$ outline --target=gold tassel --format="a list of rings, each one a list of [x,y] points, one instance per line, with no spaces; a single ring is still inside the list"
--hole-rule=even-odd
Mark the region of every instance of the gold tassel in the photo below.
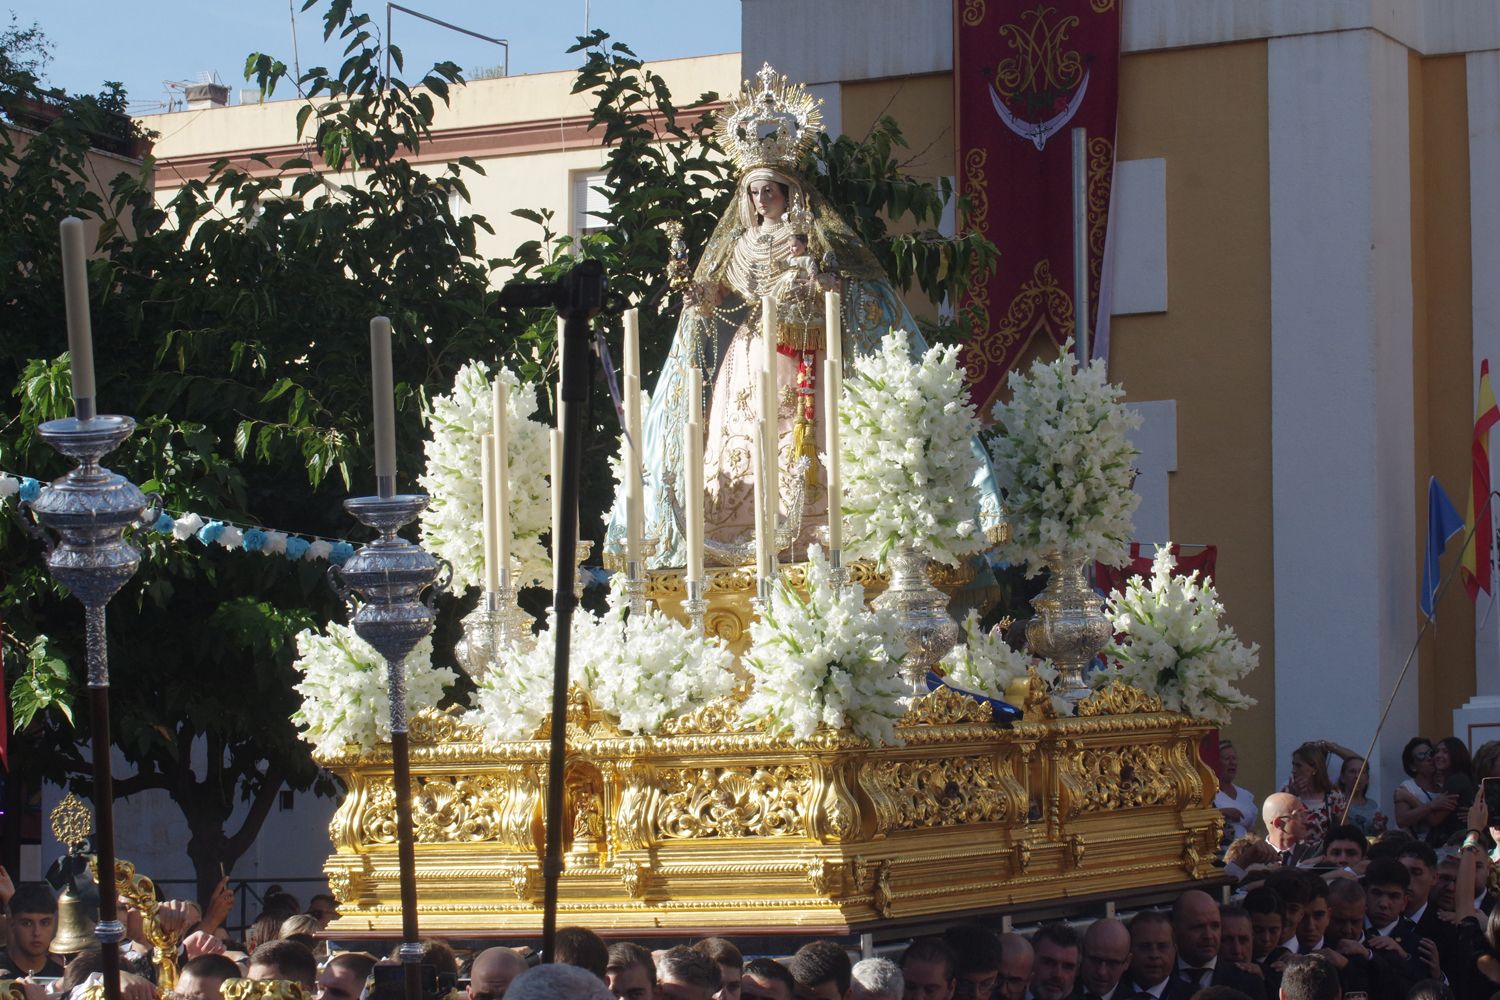
[[[806,455],[810,460],[806,473],[806,483],[809,488],[816,486],[818,481],[817,471],[819,459],[811,423],[800,416],[794,421],[793,436],[793,460]]]

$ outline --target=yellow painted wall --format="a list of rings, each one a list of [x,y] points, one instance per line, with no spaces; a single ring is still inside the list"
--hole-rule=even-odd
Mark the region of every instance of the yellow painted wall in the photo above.
[[[1177,400],[1178,471],[1171,476],[1170,515],[1174,541],[1216,544],[1219,549],[1216,582],[1230,622],[1246,642],[1259,642],[1261,665],[1243,686],[1260,704],[1237,715],[1225,734],[1237,738],[1243,783],[1261,797],[1286,778],[1287,765],[1273,760],[1274,682],[1271,447],[1269,170],[1266,47],[1262,42],[1128,55],[1122,62],[1118,150],[1120,159],[1166,158],[1168,312],[1163,314],[1113,317],[1111,376],[1125,386],[1129,400]],[[1290,659],[1289,669],[1309,668]]]
[[[1245,685],[1260,705],[1238,716],[1228,735],[1240,735],[1242,781],[1262,796],[1287,770],[1270,759],[1274,718],[1271,512],[1269,192],[1265,44],[1253,43],[1127,55],[1122,62],[1118,142],[1121,159],[1166,157],[1169,310],[1161,315],[1114,317],[1113,373],[1132,401],[1177,400],[1179,470],[1171,480],[1171,520],[1176,541],[1217,544],[1220,552],[1217,581],[1230,620],[1246,641],[1261,644],[1261,668]],[[845,84],[841,95],[844,132],[859,135],[882,112],[897,118],[912,145],[912,171],[927,176],[952,175],[954,142],[951,75]],[[1051,344],[1033,343],[1021,363],[1056,352]]]
[[[1472,309],[1467,82],[1463,55],[1409,59],[1413,231],[1415,465],[1417,498],[1413,558],[1421,561],[1425,545],[1428,476],[1435,474],[1462,513],[1469,484],[1469,444],[1472,427]],[[1418,675],[1405,683],[1418,691],[1421,732],[1434,740],[1452,733],[1452,711],[1474,694],[1474,607],[1455,578],[1437,605],[1439,626],[1429,632],[1420,649]],[[1459,541],[1455,539],[1441,565],[1446,574],[1459,559]]]

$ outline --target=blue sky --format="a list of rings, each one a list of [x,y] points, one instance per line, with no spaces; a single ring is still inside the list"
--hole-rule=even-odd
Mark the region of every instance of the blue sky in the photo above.
[[[46,81],[74,93],[96,92],[104,80],[122,80],[136,114],[164,110],[170,93],[163,81],[196,81],[205,73],[217,73],[237,102],[246,54],[260,50],[292,64],[292,16],[287,0],[173,0],[0,0],[0,18],[13,12],[23,26],[36,21],[53,44],[52,60],[44,70]],[[579,58],[565,52],[584,28],[587,2],[591,27],[602,28],[649,60],[735,51],[740,47],[740,0],[400,0],[402,5],[510,43],[510,70],[513,75],[576,68]],[[467,68],[500,65],[504,50],[396,11],[391,33],[406,57],[407,72],[449,58]],[[339,65],[342,48],[322,43],[321,3],[305,14],[300,11],[303,0],[291,0],[296,9],[296,39],[302,67]],[[355,0],[355,8],[367,11],[383,31],[385,16],[384,0]]]

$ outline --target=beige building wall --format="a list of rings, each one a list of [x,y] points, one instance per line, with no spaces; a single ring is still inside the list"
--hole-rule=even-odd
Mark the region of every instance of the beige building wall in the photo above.
[[[413,161],[436,173],[460,157],[473,157],[485,172],[462,174],[469,193],[469,210],[486,218],[495,234],[479,234],[479,253],[492,258],[509,256],[520,243],[542,236],[538,226],[510,214],[520,208],[553,212],[553,229],[560,233],[575,232],[579,177],[601,169],[605,156],[599,132],[587,130],[591,107],[588,94],[571,94],[575,74],[570,71],[476,81],[453,89],[448,107],[439,103],[433,134]],[[159,198],[165,203],[188,181],[205,177],[214,161],[225,157],[256,176],[276,173],[249,159],[255,152],[267,157],[274,167],[291,158],[314,155],[311,145],[297,140],[295,119],[302,100],[279,100],[266,103],[148,116],[141,123],[162,134],[156,148]],[[733,94],[740,86],[738,53],[664,61],[650,66],[666,80],[679,106],[687,106],[706,93]]]

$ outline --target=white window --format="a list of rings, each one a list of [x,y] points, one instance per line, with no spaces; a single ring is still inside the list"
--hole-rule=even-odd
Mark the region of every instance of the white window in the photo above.
[[[605,226],[599,214],[608,210],[608,199],[598,189],[604,187],[606,175],[603,171],[577,171],[572,174],[571,209],[570,233],[576,237],[584,237],[600,230]]]

